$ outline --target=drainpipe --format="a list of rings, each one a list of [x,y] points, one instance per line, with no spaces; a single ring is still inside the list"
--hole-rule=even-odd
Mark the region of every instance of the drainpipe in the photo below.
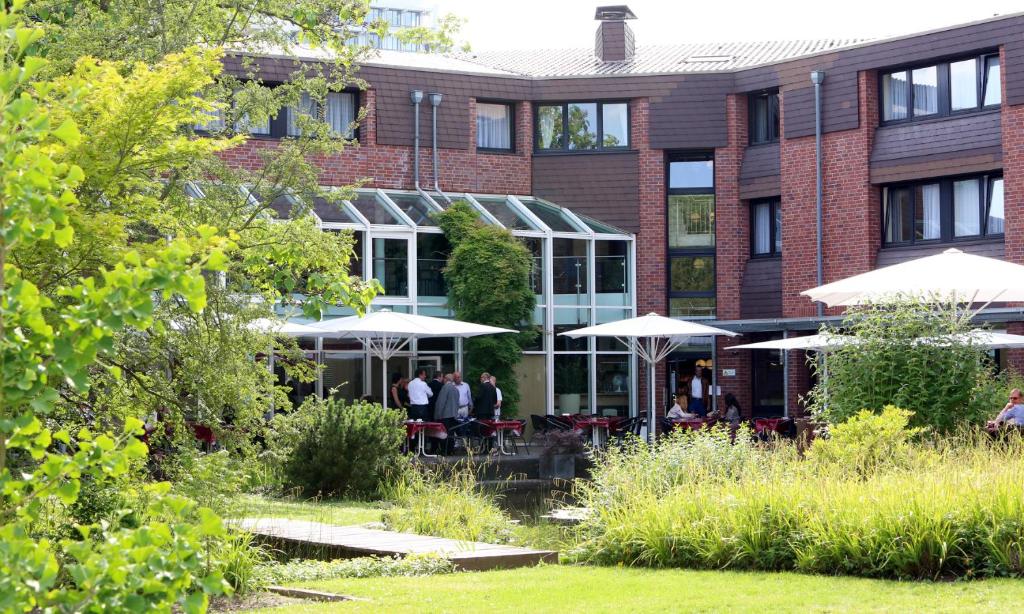
[[[821,86],[825,78],[825,71],[815,70],[810,73],[811,80],[814,86],[815,102],[815,144],[816,166],[816,233],[817,255],[817,286],[824,285],[823,274],[823,181],[822,158]],[[824,303],[817,302],[817,314],[819,318],[824,317]]]
[[[429,97],[432,108],[432,145],[433,167],[433,190],[440,195],[449,203],[452,202],[448,198],[442,191],[439,185],[439,158],[437,134],[437,110],[442,100],[442,94],[438,93],[430,93]]]
[[[411,101],[414,107],[414,186],[417,191],[421,189],[419,183],[420,179],[419,160],[420,138],[420,132],[419,123],[420,113],[419,108],[423,98],[423,92],[419,90],[413,90],[410,94]]]

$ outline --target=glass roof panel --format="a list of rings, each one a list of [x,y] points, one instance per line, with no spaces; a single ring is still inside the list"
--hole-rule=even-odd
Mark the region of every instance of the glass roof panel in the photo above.
[[[474,195],[474,198],[492,215],[507,228],[515,230],[538,230],[538,228],[524,216],[514,209],[505,198],[495,197],[481,197]]]
[[[292,211],[295,207],[295,203],[287,193],[278,193],[273,200],[268,206],[276,213],[279,218],[290,218],[292,215]],[[258,201],[262,205],[266,205],[264,196],[258,192],[250,190],[250,195]]]
[[[314,211],[323,222],[354,224],[363,225],[361,221],[350,212],[345,204],[339,200],[329,200],[320,195],[305,198],[307,202],[311,202]]]
[[[586,232],[585,229],[579,228],[566,217],[557,206],[549,205],[533,199],[525,199],[521,198],[520,201],[535,215],[539,218],[555,232]]]
[[[387,192],[387,196],[418,226],[437,226],[431,215],[433,210],[425,200],[418,194]]]
[[[359,191],[356,197],[350,201],[355,208],[372,224],[395,225],[405,225],[379,198],[376,192],[369,192]]]
[[[604,234],[627,235],[625,232],[612,226],[608,225],[593,218],[582,214],[574,210],[573,213],[596,233]]]

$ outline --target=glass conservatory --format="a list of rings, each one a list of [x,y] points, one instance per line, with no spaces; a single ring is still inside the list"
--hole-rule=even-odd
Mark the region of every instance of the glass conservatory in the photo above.
[[[353,274],[379,280],[385,292],[374,300],[374,307],[438,317],[453,317],[446,303],[447,287],[443,272],[450,246],[431,216],[449,202],[463,200],[474,208],[483,222],[508,229],[532,250],[534,261],[532,279],[537,301],[533,323],[540,333],[519,364],[520,415],[535,413],[595,413],[601,415],[629,415],[636,406],[636,362],[626,348],[614,340],[570,339],[557,333],[635,316],[635,236],[533,196],[474,194],[433,195],[423,192],[373,189],[357,191],[355,198],[334,203],[316,197],[307,207],[325,232],[353,231],[356,255],[351,264]],[[381,364],[352,339],[300,339],[300,345],[324,366],[316,385],[295,386],[296,401],[309,394],[335,394],[350,399],[381,391]],[[461,368],[461,341],[442,338],[415,341],[387,364],[387,373],[410,374],[420,367],[450,371]],[[288,215],[297,202],[290,196],[272,204],[281,215]],[[351,310],[333,309],[326,317],[351,316]]]

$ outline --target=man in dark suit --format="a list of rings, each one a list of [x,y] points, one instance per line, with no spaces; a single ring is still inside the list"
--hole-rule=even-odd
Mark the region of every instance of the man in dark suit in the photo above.
[[[497,396],[495,387],[490,381],[490,374],[485,372],[481,375],[479,388],[473,404],[474,417],[478,420],[489,420],[494,419],[494,410],[497,403]],[[482,453],[488,453],[492,450],[493,444],[492,437],[488,437],[484,439]],[[477,434],[482,436],[482,431],[478,429]]]
[[[494,410],[497,403],[497,395],[495,387],[490,380],[490,374],[485,372],[481,375],[480,384],[476,398],[474,400],[474,410],[476,419],[494,419]]]
[[[442,372],[439,370],[434,373],[433,378],[428,382],[428,386],[433,393],[428,402],[428,411],[430,419],[433,420],[437,418],[436,407],[436,403],[440,392],[444,384],[444,377]]]

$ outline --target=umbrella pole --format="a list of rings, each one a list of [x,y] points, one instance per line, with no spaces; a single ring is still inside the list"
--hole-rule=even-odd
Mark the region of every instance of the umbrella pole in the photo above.
[[[656,362],[653,360],[654,356],[652,344],[652,339],[648,338],[647,342],[648,348],[648,391],[649,399],[648,428],[651,445],[656,443],[656,418],[655,413],[656,409],[655,388],[655,374]]]

